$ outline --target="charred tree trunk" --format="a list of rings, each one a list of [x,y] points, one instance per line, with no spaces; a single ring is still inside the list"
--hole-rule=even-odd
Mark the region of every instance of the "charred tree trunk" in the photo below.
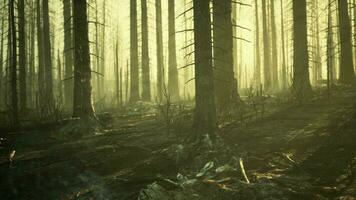
[[[353,65],[352,49],[351,34],[351,28],[350,21],[348,13],[348,5],[346,0],[338,0],[338,4],[339,24],[340,46],[341,46],[340,63],[340,83],[346,84],[350,84],[354,82],[355,78],[354,70]]]
[[[268,25],[267,11],[266,0],[262,0],[262,14],[263,32],[264,56],[264,71],[263,69],[264,77],[264,86],[265,90],[270,90],[272,86],[271,72],[270,67],[271,67],[270,52],[270,41],[268,36],[269,36],[267,27]]]
[[[163,50],[163,39],[162,32],[163,34],[162,27],[162,9],[161,0],[156,0],[155,8],[156,10],[156,35],[157,55],[157,97],[159,102],[163,101],[162,100],[163,85],[164,81],[163,76],[164,67]]]
[[[17,40],[16,33],[15,16],[15,12],[14,3],[16,3],[12,0],[9,0],[9,13],[8,11],[9,19],[9,29],[8,34],[10,35],[9,38],[8,44],[10,49],[10,73],[11,95],[11,103],[12,123],[15,127],[19,124],[18,113],[18,103],[17,82]]]
[[[29,16],[30,20],[29,25],[29,32],[30,30],[29,37],[29,74],[28,83],[29,87],[28,98],[30,107],[33,108],[34,106],[35,86],[35,25],[36,17],[35,13],[36,13],[34,6],[34,1],[31,1],[30,6],[30,11]]]
[[[138,43],[137,22],[137,4],[136,0],[130,0],[130,102],[137,102],[139,99],[139,83],[138,64]]]
[[[106,61],[105,57],[106,57],[105,51],[106,45],[105,46],[106,40],[106,4],[106,0],[104,0],[103,3],[103,17],[102,22],[104,25],[102,26],[101,51],[101,61],[100,70],[99,72],[103,75],[98,77],[100,81],[100,83],[98,93],[99,98],[103,98],[103,97],[105,93],[105,81],[106,65]]]
[[[299,101],[303,101],[305,97],[306,99],[311,93],[311,88],[309,76],[308,52],[307,39],[307,25],[306,4],[306,0],[293,0],[293,36],[294,34],[293,41],[294,52],[293,59],[293,84],[292,86],[294,90],[296,97]]]
[[[73,12],[74,34],[74,61],[75,59],[74,68],[74,91],[73,114],[74,117],[79,117],[82,119],[86,119],[95,118],[94,110],[92,105],[91,92],[91,76],[90,57],[89,48],[88,27],[87,8],[87,4],[86,0],[74,0],[73,3]]]
[[[72,9],[71,0],[63,0],[63,4],[64,26],[64,61],[65,65],[64,86],[64,96],[65,98],[64,103],[65,107],[70,108],[72,107],[73,99],[73,78],[72,80],[73,74],[73,52],[72,48],[73,44],[72,18]]]
[[[26,65],[27,63],[26,58],[27,54],[26,53],[27,48],[26,45],[26,37],[25,10],[25,1],[23,0],[19,0],[18,3],[18,23],[19,31],[18,29],[19,35],[19,84],[20,110],[24,112],[27,108],[27,87],[26,83],[27,69]]]
[[[332,15],[331,4],[331,0],[328,0],[328,15],[327,34],[327,64],[328,86],[330,86],[334,81],[335,73],[334,69],[335,69],[334,48],[334,38],[333,31],[332,27],[333,27]]]
[[[44,56],[44,60],[45,84],[46,82],[45,90],[46,110],[48,111],[50,108],[54,103],[53,88],[52,67],[52,50],[51,45],[50,32],[49,15],[48,0],[44,0],[42,1],[43,13],[43,42],[44,52],[43,50]]]
[[[5,17],[1,11],[1,27],[0,44],[0,108],[2,107],[5,102],[5,98],[4,100],[5,94],[5,89],[4,85],[5,81],[4,82],[5,78],[3,71],[4,69],[3,50],[4,52],[4,41]]]
[[[281,77],[281,81],[282,87],[281,87],[284,91],[287,87],[287,81],[286,58],[285,38],[284,23],[284,15],[283,0],[280,0],[281,12],[281,36],[282,50],[281,48],[282,54],[282,62]]]
[[[256,88],[259,88],[261,84],[261,67],[260,48],[260,41],[259,36],[260,38],[259,21],[259,17],[258,0],[255,0],[255,27],[256,25],[255,40],[255,76]]]
[[[231,4],[230,0],[213,0],[213,32],[214,30],[213,39],[214,49],[213,47],[214,56],[213,60],[214,65],[214,69],[215,89],[217,102],[217,107],[220,112],[228,111],[231,107],[233,103],[237,101],[238,97],[237,95],[237,90],[234,77],[233,64],[233,36],[232,32],[233,28],[231,16]]]
[[[176,51],[176,44],[175,23],[175,0],[168,0],[168,30],[169,34],[168,39],[168,48],[169,52],[168,63],[169,64],[168,69],[168,91],[170,96],[173,101],[175,101],[179,100],[179,95],[178,74],[177,64]]]
[[[44,109],[45,100],[41,95],[45,94],[45,87],[46,83],[44,82],[45,78],[44,67],[45,66],[44,61],[43,48],[44,50],[43,43],[43,33],[42,24],[41,9],[42,11],[40,0],[37,0],[36,5],[36,12],[37,40],[38,60],[38,93],[36,98],[38,99],[38,106],[42,109],[40,110]]]
[[[195,51],[195,81],[196,91],[194,121],[195,134],[193,139],[200,140],[204,137],[204,134],[208,134],[210,138],[214,138],[214,134],[217,125],[216,120],[216,114],[214,93],[214,81],[212,63],[211,29],[209,0],[193,0],[194,25]]]
[[[272,60],[271,67],[272,89],[274,90],[278,90],[279,88],[278,64],[278,60],[277,41],[277,34],[275,18],[275,6],[274,1],[276,0],[272,0],[270,1],[271,25],[271,29],[272,53]]]
[[[149,56],[148,41],[148,21],[147,4],[147,0],[141,0],[141,22],[142,42],[142,53],[141,57],[142,61],[142,100],[145,101],[151,101],[150,77],[150,75]]]

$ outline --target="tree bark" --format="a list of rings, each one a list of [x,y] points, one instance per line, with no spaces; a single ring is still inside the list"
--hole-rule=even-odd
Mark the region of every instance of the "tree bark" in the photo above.
[[[91,76],[90,57],[89,48],[88,27],[87,8],[87,4],[86,0],[74,0],[73,3],[73,12],[74,34],[74,47],[75,45],[74,58],[75,61],[74,66],[74,91],[73,114],[74,117],[79,117],[82,119],[86,119],[95,118],[94,110],[92,105],[91,92]]]
[[[275,3],[274,5],[275,0],[271,0],[270,3],[271,22],[271,26],[272,52],[271,74],[272,82],[272,89],[274,90],[278,90],[279,88],[279,80],[278,71],[279,73],[278,66],[278,59],[277,40],[277,34],[275,18]]]
[[[12,119],[12,123],[15,127],[19,124],[18,111],[18,103],[17,82],[17,43],[15,19],[15,13],[14,2],[13,0],[9,0],[9,13],[8,11],[9,19],[9,24],[8,28],[9,28],[8,34],[10,35],[9,38],[10,39],[8,42],[10,50],[10,74],[11,94],[11,103]]]
[[[163,34],[162,27],[162,9],[161,0],[156,0],[155,8],[156,14],[156,33],[157,57],[157,97],[159,102],[163,101],[162,100],[162,96],[164,80],[163,77],[164,68],[163,49],[163,39],[162,32]]]
[[[194,121],[195,135],[195,139],[201,140],[206,133],[212,138],[214,137],[214,133],[216,129],[216,113],[214,95],[214,83],[212,63],[211,29],[209,0],[193,0],[194,8],[193,7],[194,19],[195,57],[195,83],[196,91]]]
[[[339,24],[340,46],[341,46],[340,59],[340,75],[339,80],[340,78],[340,83],[346,84],[350,84],[354,82],[355,78],[354,70],[353,65],[352,49],[351,34],[351,28],[350,21],[348,13],[348,5],[346,0],[338,0],[338,4]]]
[[[214,66],[214,74],[216,93],[217,107],[220,112],[228,111],[236,100],[239,98],[236,96],[237,92],[236,84],[234,76],[233,63],[233,28],[231,14],[231,9],[232,9],[230,0],[213,0],[213,32],[214,30],[213,39],[214,49],[213,47],[214,56],[213,60]]]
[[[19,0],[18,3],[18,18],[19,36],[18,41],[19,39],[19,89],[20,109],[23,113],[27,108],[27,87],[26,83],[27,69],[26,64],[27,66],[26,55],[26,47],[26,34],[25,13],[25,1],[23,0]]]
[[[142,61],[142,100],[145,101],[151,101],[150,77],[150,75],[149,56],[148,41],[148,23],[147,4],[147,0],[141,0],[141,22],[142,42],[142,53],[141,57]]]
[[[309,76],[308,52],[307,39],[307,25],[306,4],[306,0],[293,0],[293,36],[294,34],[293,45],[294,50],[293,59],[293,84],[292,86],[294,90],[296,97],[299,101],[303,101],[306,98],[311,94],[311,88]]]
[[[271,84],[271,72],[270,68],[271,63],[270,56],[270,41],[268,35],[269,35],[268,32],[267,25],[268,27],[266,5],[266,0],[262,0],[262,16],[263,30],[264,58],[264,71],[263,69],[264,77],[264,86],[265,90],[270,90],[272,85]]]
[[[287,87],[287,81],[286,58],[285,38],[284,23],[284,15],[283,0],[280,0],[281,12],[281,36],[282,50],[281,48],[282,54],[282,67],[281,72],[282,76],[281,77],[281,81],[282,87],[281,87],[284,91]]]
[[[178,71],[177,67],[176,48],[176,44],[175,23],[175,0],[168,0],[168,30],[169,34],[168,39],[168,47],[169,53],[168,62],[169,66],[168,71],[168,91],[170,96],[173,101],[178,101],[179,99]]]
[[[260,0],[255,0],[255,24],[256,30],[255,35],[255,62],[256,60],[255,67],[255,80],[256,86],[254,86],[258,89],[260,87],[261,83],[261,66],[260,47],[260,39],[259,20],[259,16],[258,1]]]
[[[130,102],[137,102],[139,99],[139,83],[138,64],[138,43],[137,22],[137,4],[136,0],[130,0]]]
[[[64,96],[65,98],[64,103],[65,107],[70,108],[72,107],[73,99],[73,78],[72,80],[73,74],[73,52],[72,48],[73,44],[72,18],[72,9],[71,0],[63,0],[63,5],[64,27],[64,64],[65,62],[64,91],[65,89]]]
[[[38,60],[38,90],[37,97],[39,106],[43,111],[45,103],[46,102],[42,95],[46,94],[45,93],[45,85],[46,85],[44,81],[45,76],[44,69],[45,64],[44,63],[44,57],[43,53],[44,49],[43,44],[43,33],[42,22],[41,9],[42,11],[40,0],[36,0],[36,12],[37,40]]]
[[[1,11],[2,16],[1,17],[1,23],[0,48],[0,107],[2,107],[5,102],[5,89],[4,85],[5,81],[4,82],[5,78],[3,71],[4,62],[3,57],[4,45],[4,41],[5,17]]]
[[[44,67],[45,77],[44,75],[45,81],[45,92],[46,110],[48,111],[54,104],[53,88],[52,67],[52,52],[50,36],[49,12],[48,4],[48,0],[44,0],[42,1],[43,13],[43,42],[44,52],[43,50],[44,56]]]

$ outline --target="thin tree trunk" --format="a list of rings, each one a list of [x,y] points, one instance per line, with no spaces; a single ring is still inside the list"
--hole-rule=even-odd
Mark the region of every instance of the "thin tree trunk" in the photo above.
[[[18,17],[19,37],[19,88],[20,110],[24,112],[27,108],[27,94],[26,75],[27,70],[26,63],[27,65],[26,56],[26,37],[25,10],[25,1],[23,0],[19,0],[18,3]]]
[[[271,89],[271,74],[270,67],[271,63],[270,58],[270,41],[269,41],[267,25],[268,24],[267,19],[266,4],[266,0],[262,0],[262,13],[263,29],[263,33],[264,59],[264,71],[263,69],[264,77],[264,86],[265,90],[267,90]]]
[[[168,64],[169,64],[168,69],[168,91],[170,96],[173,101],[175,101],[179,100],[178,70],[177,67],[176,48],[176,44],[175,23],[175,0],[168,0],[168,33],[169,31],[168,42],[169,57]]]
[[[137,4],[136,0],[130,0],[130,102],[135,102],[139,100],[139,87],[138,56],[138,43],[137,22]]]
[[[101,72],[102,76],[98,77],[100,81],[99,92],[99,98],[103,98],[103,97],[105,93],[105,82],[106,64],[106,56],[105,51],[106,45],[105,47],[106,39],[106,25],[105,27],[106,21],[106,0],[104,0],[103,3],[103,22],[104,26],[102,26],[102,30],[101,53],[101,59],[100,74]]]
[[[64,61],[65,65],[64,88],[65,92],[64,93],[65,100],[64,103],[67,108],[72,108],[73,100],[73,52],[72,48],[73,44],[72,18],[72,9],[71,0],[63,0],[63,5],[64,27]]]
[[[259,16],[258,1],[260,0],[255,0],[255,24],[256,30],[255,35],[255,57],[256,61],[255,66],[255,76],[256,88],[259,88],[261,84],[261,67],[260,48],[260,39],[259,20]]]
[[[30,89],[28,93],[29,104],[32,109],[34,106],[35,87],[35,28],[36,22],[35,24],[36,18],[35,12],[36,13],[34,5],[34,1],[31,1],[30,6],[30,12],[29,16],[30,20],[29,27],[30,32],[29,43],[29,82],[28,84]]]
[[[141,0],[141,22],[142,42],[142,49],[141,53],[142,53],[141,57],[142,61],[142,100],[145,101],[151,101],[150,77],[150,75],[149,56],[148,41],[148,21],[147,4],[147,0]]]
[[[270,3],[271,22],[271,26],[272,52],[272,61],[271,65],[272,85],[273,90],[278,90],[279,88],[278,64],[278,60],[277,41],[277,33],[275,19],[275,6],[274,1],[276,0],[271,0]]]
[[[162,27],[162,9],[161,0],[156,0],[155,8],[156,10],[156,35],[157,55],[157,97],[159,102],[163,101],[162,100],[163,84],[164,83],[163,76],[164,67],[163,52],[163,39],[162,32],[163,34]]]
[[[322,79],[321,68],[322,68],[321,52],[320,40],[319,29],[319,10],[318,8],[319,2],[318,0],[314,0],[317,2],[315,2],[316,20],[316,58],[315,62],[316,66],[316,84],[318,84],[318,81]]]
[[[14,2],[13,0],[9,0],[9,13],[8,11],[9,17],[9,29],[8,34],[10,35],[10,39],[8,42],[10,49],[10,73],[11,95],[11,101],[12,121],[13,125],[16,126],[19,124],[18,113],[18,103],[17,82],[17,43],[15,19],[15,13]]]
[[[308,52],[307,39],[307,23],[306,4],[306,0],[293,0],[293,36],[294,34],[293,41],[294,52],[293,59],[293,83],[292,87],[293,87],[296,97],[300,101],[304,101],[311,93],[311,88],[309,76]]]
[[[4,100],[5,94],[5,89],[4,85],[5,81],[5,77],[3,73],[4,63],[3,57],[4,45],[4,41],[5,17],[1,11],[1,26],[0,51],[0,108],[2,107],[5,102],[5,98]]]
[[[49,12],[48,4],[48,0],[44,0],[42,1],[43,11],[43,37],[44,57],[44,67],[45,77],[46,88],[45,86],[46,92],[45,91],[46,108],[48,112],[48,110],[52,106],[53,106],[54,101],[53,90],[52,67],[52,50],[50,36]]]
[[[340,43],[341,47],[340,62],[340,83],[347,84],[352,84],[355,79],[355,77],[353,65],[352,48],[351,35],[351,28],[350,21],[348,13],[348,5],[346,0],[338,0],[339,25]]]
[[[285,39],[284,22],[284,15],[283,0],[280,0],[281,12],[281,36],[282,50],[281,48],[282,54],[282,64],[281,75],[282,73],[281,80],[282,88],[284,91],[287,87],[287,79],[286,62],[286,56]]]
[[[193,7],[194,19],[195,57],[195,81],[196,91],[194,121],[195,135],[194,139],[201,140],[204,136],[204,134],[208,134],[210,138],[214,138],[214,133],[216,129],[216,115],[214,95],[214,83],[212,63],[211,29],[209,0],[193,0],[194,8]]]
[[[119,75],[120,77],[119,71],[118,54],[118,39],[115,40],[117,40],[115,46],[115,54],[114,52],[115,57],[114,61],[115,69],[115,77],[116,85],[115,83],[116,97],[116,102],[118,107],[120,103],[120,92]]]
[[[57,72],[58,86],[58,97],[60,102],[63,102],[63,93],[62,76],[62,65],[60,56],[60,52],[58,49],[57,58],[57,66],[58,74]]]
[[[334,38],[333,31],[332,27],[333,27],[332,15],[331,4],[331,0],[328,0],[328,15],[327,34],[327,63],[328,79],[328,83],[329,87],[333,83],[335,75],[334,76],[335,72],[334,70],[335,68],[334,49]]]
[[[45,79],[44,66],[43,39],[42,19],[41,14],[41,9],[42,11],[40,0],[37,0],[36,4],[36,11],[37,35],[37,42],[38,48],[37,46],[38,54],[38,92],[37,97],[40,109],[43,111],[45,102],[46,102],[42,95],[45,94],[45,88],[46,84],[44,81]]]
[[[88,27],[87,8],[87,4],[86,0],[74,0],[73,3],[73,12],[74,34],[74,47],[75,45],[74,58],[75,61],[74,66],[74,90],[73,117],[79,117],[82,119],[86,119],[95,118],[94,110],[92,105],[91,92],[91,76],[90,57],[89,48]]]
[[[129,101],[129,62],[127,59],[126,69],[126,73],[125,88],[125,100],[127,104]]]

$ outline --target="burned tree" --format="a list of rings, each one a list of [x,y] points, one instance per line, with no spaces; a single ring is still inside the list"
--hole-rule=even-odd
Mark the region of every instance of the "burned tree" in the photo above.
[[[129,102],[135,102],[139,100],[139,77],[138,72],[139,74],[138,67],[138,43],[137,22],[137,4],[136,0],[130,0],[130,98]]]
[[[19,0],[18,3],[18,23],[19,31],[18,29],[19,35],[19,39],[18,37],[19,43],[19,88],[20,110],[24,112],[27,108],[27,84],[26,86],[27,66],[26,68],[27,62],[26,57],[27,55],[26,48],[26,37],[25,10],[25,1],[23,0]]]
[[[213,3],[213,47],[214,56],[213,54],[214,75],[216,92],[217,106],[218,110],[222,112],[224,111],[228,111],[233,103],[238,100],[238,98],[235,77],[234,79],[233,60],[233,27],[231,15],[231,2],[228,0],[214,0]]]
[[[179,96],[178,75],[177,63],[176,52],[176,44],[175,23],[175,0],[168,0],[168,34],[169,32],[168,41],[168,49],[169,53],[168,62],[168,88],[169,96],[170,94],[172,100],[175,101],[179,100]]]
[[[264,56],[264,67],[263,71],[264,77],[264,87],[266,90],[270,90],[272,86],[272,82],[271,73],[270,68],[271,70],[270,47],[270,41],[267,27],[268,25],[267,17],[267,13],[266,0],[262,0],[262,14],[263,34],[263,39],[264,53],[263,58]]]
[[[340,61],[339,65],[340,71],[340,83],[346,84],[350,84],[354,82],[355,78],[354,70],[353,65],[352,49],[351,34],[351,29],[350,20],[348,12],[348,5],[346,0],[338,0],[339,29],[340,41],[341,52],[340,53]]]
[[[294,48],[293,55],[293,84],[292,86],[295,93],[296,97],[299,101],[303,101],[305,97],[309,96],[311,93],[311,86],[309,76],[308,50],[307,41],[307,25],[306,4],[306,0],[293,0],[293,6],[292,4],[293,12],[293,50]]]
[[[193,0],[194,25],[195,51],[195,83],[196,91],[194,121],[194,127],[195,131],[194,138],[196,140],[202,139],[205,134],[209,134],[210,138],[214,138],[214,133],[216,129],[216,115],[214,95],[214,83],[213,78],[212,57],[211,34],[211,24],[210,17],[209,0]]]
[[[73,79],[72,81],[73,73],[73,54],[72,47],[73,41],[72,36],[73,38],[72,23],[72,11],[71,0],[63,0],[63,5],[64,27],[64,56],[65,72],[64,79],[65,79],[64,86],[64,94],[65,100],[64,105],[69,108],[72,106],[73,100]]]
[[[156,0],[155,6],[156,18],[156,33],[157,57],[157,97],[159,102],[162,101],[162,96],[164,80],[163,77],[164,68],[163,49],[162,22],[162,9],[161,0]]]
[[[141,22],[142,42],[142,53],[141,57],[142,71],[142,100],[145,101],[151,101],[150,77],[150,75],[149,56],[148,41],[148,23],[147,4],[147,0],[141,0]]]
[[[270,7],[271,29],[271,33],[272,49],[271,72],[272,86],[271,86],[273,90],[275,90],[279,88],[279,84],[278,67],[278,60],[277,41],[277,34],[275,18],[275,6],[274,1],[276,0],[271,0],[270,3]]]
[[[74,0],[73,3],[73,13],[74,35],[74,90],[73,113],[73,117],[79,117],[86,120],[90,119],[95,118],[94,109],[93,110],[91,95],[92,95],[91,80],[90,54],[89,51],[88,25],[87,12],[87,4],[86,0]]]

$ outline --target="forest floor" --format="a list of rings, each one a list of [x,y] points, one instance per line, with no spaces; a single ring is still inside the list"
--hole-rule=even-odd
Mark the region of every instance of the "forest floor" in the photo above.
[[[0,199],[217,199],[356,199],[356,88],[334,88],[329,100],[324,93],[301,105],[287,103],[269,103],[265,116],[246,120],[236,120],[221,126],[219,133],[223,144],[215,148],[196,149],[189,145],[185,145],[183,141],[190,132],[191,124],[191,113],[186,114],[171,129],[172,134],[168,135],[164,123],[157,120],[152,109],[135,110],[135,115],[128,112],[114,112],[104,116],[107,130],[94,135],[77,138],[62,134],[64,124],[60,123],[14,130],[0,129]],[[244,171],[250,183],[245,182]]]

